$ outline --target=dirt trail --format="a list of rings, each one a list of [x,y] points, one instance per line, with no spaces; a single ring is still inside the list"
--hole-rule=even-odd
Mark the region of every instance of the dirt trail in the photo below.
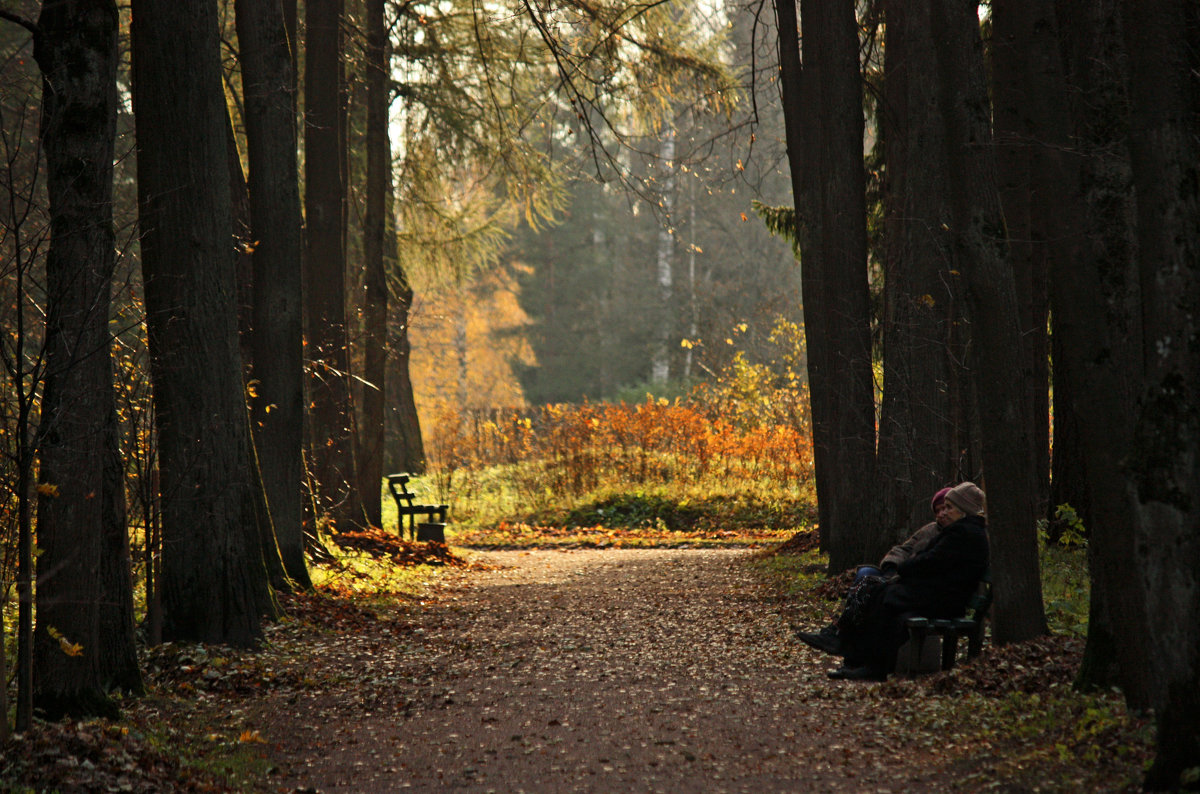
[[[862,728],[876,720],[879,707],[852,694],[860,685],[830,682],[824,676],[831,663],[796,641],[772,601],[742,564],[745,550],[596,550],[481,553],[475,557],[496,569],[451,573],[432,602],[380,627],[380,633],[330,640],[323,663],[345,672],[344,686],[316,694],[270,695],[256,718],[281,759],[278,782],[282,791],[363,792],[446,789],[476,792],[841,792],[924,791],[941,788],[939,781],[915,769],[920,754],[859,737],[878,735]],[[897,768],[897,755],[915,768]]]

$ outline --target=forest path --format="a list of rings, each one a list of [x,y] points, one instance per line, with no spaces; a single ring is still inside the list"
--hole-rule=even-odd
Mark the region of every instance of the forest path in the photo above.
[[[796,641],[773,596],[744,564],[747,550],[593,550],[488,552],[471,555],[492,569],[449,572],[432,599],[369,632],[331,637],[320,664],[343,673],[335,688],[270,695],[253,710],[279,764],[279,790],[381,792],[405,789],[516,792],[871,792],[939,789],[941,780],[919,770],[924,754],[880,738],[886,720],[876,699],[859,697],[864,684],[830,682],[824,674],[834,663]]]

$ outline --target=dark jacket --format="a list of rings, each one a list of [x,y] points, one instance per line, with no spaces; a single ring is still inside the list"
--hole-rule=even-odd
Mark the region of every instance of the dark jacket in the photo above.
[[[966,516],[944,528],[925,549],[900,564],[898,568],[899,578],[888,589],[884,601],[893,614],[914,614],[934,618],[954,618],[962,615],[977,584],[989,567],[989,549],[985,518],[977,516]]]

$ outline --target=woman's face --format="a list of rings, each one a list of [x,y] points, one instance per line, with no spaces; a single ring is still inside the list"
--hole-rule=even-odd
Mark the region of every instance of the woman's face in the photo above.
[[[953,505],[947,500],[943,500],[935,510],[935,520],[939,526],[944,527],[965,516],[962,511]]]

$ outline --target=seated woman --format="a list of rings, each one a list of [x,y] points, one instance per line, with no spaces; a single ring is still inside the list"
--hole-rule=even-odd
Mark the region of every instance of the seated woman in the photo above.
[[[856,570],[852,586],[846,597],[845,609],[856,609],[861,605],[854,602],[868,599],[872,588],[877,582],[863,582],[868,577],[895,578],[899,565],[928,548],[940,533],[941,529],[951,523],[950,508],[944,500],[951,488],[945,487],[936,492],[931,499],[930,505],[934,520],[927,523],[902,542],[892,547],[877,566],[863,565]],[[838,624],[834,622],[815,633],[797,630],[797,636],[808,645],[835,655],[841,655],[842,641],[839,635]]]
[[[878,568],[871,566],[863,566],[857,569],[855,577],[856,581],[867,575],[890,577],[895,575],[900,564],[928,547],[937,536],[942,528],[951,523],[945,498],[951,489],[947,487],[936,492],[931,499],[930,505],[935,519],[924,525],[904,541],[892,547],[882,559]]]
[[[951,489],[945,496],[948,522],[924,548],[898,565],[895,578],[875,579],[869,597],[843,612],[837,623],[837,642],[831,646],[811,644],[844,657],[843,667],[828,674],[833,678],[853,680],[883,680],[894,670],[896,653],[906,638],[905,620],[910,617],[955,618],[963,614],[971,596],[989,564],[989,551],[985,514],[985,495],[974,483],[964,482]]]

